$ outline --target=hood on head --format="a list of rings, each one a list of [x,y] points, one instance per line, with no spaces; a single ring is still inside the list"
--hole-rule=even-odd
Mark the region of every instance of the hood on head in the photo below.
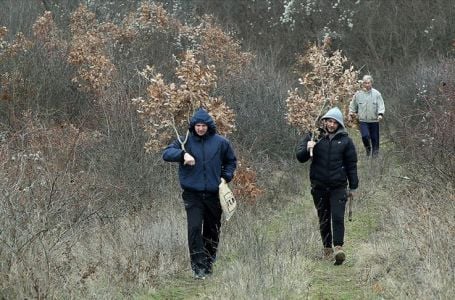
[[[322,120],[332,118],[330,119],[334,119],[342,126],[340,127],[345,128],[343,120],[343,116],[342,113],[338,107],[335,107],[331,109],[320,119]]]
[[[191,133],[195,134],[195,130],[194,128],[197,123],[202,123],[207,125],[208,129],[207,134],[212,135],[216,133],[216,127],[215,123],[213,119],[204,108],[199,108],[194,114],[192,117],[188,128]]]

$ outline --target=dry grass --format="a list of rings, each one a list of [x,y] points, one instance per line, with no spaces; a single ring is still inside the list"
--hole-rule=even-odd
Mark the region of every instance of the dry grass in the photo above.
[[[277,170],[277,165],[270,166],[273,176],[262,177],[268,192],[254,206],[243,204],[230,222],[223,224],[221,245],[214,275],[204,283],[195,283],[190,276],[186,240],[186,220],[177,185],[173,179],[167,184],[168,192],[161,195],[162,199],[141,210],[121,212],[122,207],[108,204],[109,193],[97,185],[84,187],[81,180],[75,182],[76,188],[70,188],[64,179],[72,176],[61,173],[54,185],[55,197],[50,207],[45,205],[52,187],[52,181],[44,182],[42,191],[32,187],[35,198],[22,198],[23,192],[13,189],[20,186],[19,182],[6,180],[6,174],[2,174],[3,199],[0,206],[3,214],[10,217],[2,219],[1,276],[1,296],[8,298],[99,298],[160,297],[192,298],[205,297],[220,299],[266,299],[332,298],[338,295],[351,299],[370,297],[403,298],[435,298],[448,299],[453,292],[453,275],[450,271],[454,265],[451,242],[453,238],[453,203],[445,201],[450,193],[435,195],[410,183],[397,184],[392,176],[403,172],[385,149],[383,157],[370,161],[361,156],[360,166],[362,182],[352,224],[348,222],[347,241],[348,261],[340,269],[319,260],[320,240],[315,212],[308,192],[307,167],[296,163],[283,164],[283,170]],[[55,166],[44,159],[40,164],[48,169]],[[167,172],[165,178],[174,179],[175,172]],[[3,160],[2,170],[6,170],[8,160]],[[4,147],[2,158],[9,157]],[[27,163],[30,168],[35,161]]]
[[[393,201],[400,201],[399,205],[386,197],[385,208],[381,213],[384,222],[382,231],[376,235],[372,243],[368,243],[367,250],[362,254],[363,259],[362,263],[368,271],[366,278],[369,282],[382,286],[382,294],[390,298],[431,299],[449,299],[455,292],[453,286],[454,279],[452,270],[455,264],[455,260],[451,254],[453,250],[454,227],[453,218],[455,211],[454,203],[445,201],[451,196],[445,192],[440,193],[435,200],[435,195],[429,195],[425,189],[412,185],[405,188],[406,194],[397,196]],[[400,193],[395,188],[393,192]]]
[[[450,299],[454,293],[454,229],[453,150],[452,115],[453,93],[453,60],[422,71],[433,81],[424,80],[425,84],[443,81],[445,85],[432,87],[441,91],[418,98],[417,117],[396,115],[396,121],[412,121],[393,130],[403,129],[402,142],[383,144],[383,156],[374,161],[360,160],[360,187],[353,222],[348,224],[347,237],[348,262],[338,269],[319,260],[320,242],[315,213],[308,191],[308,166],[297,164],[292,147],[298,135],[285,124],[285,98],[291,82],[288,72],[277,67],[284,58],[272,50],[265,55],[253,56],[247,52],[240,52],[240,42],[220,32],[219,27],[205,20],[193,26],[184,26],[161,6],[144,3],[125,20],[99,21],[87,9],[80,7],[72,24],[86,23],[90,43],[86,42],[84,32],[66,30],[62,25],[72,23],[61,15],[53,18],[46,12],[36,23],[33,36],[15,35],[0,27],[1,122],[0,131],[0,298],[77,299],[147,298],[294,299],[360,298]],[[130,99],[146,93],[147,85],[137,77],[137,70],[150,63],[156,64],[166,81],[172,82],[173,55],[193,47],[206,63],[217,63],[217,74],[224,77],[215,89],[237,113],[236,123],[238,130],[233,137],[238,152],[247,153],[264,193],[255,204],[240,203],[240,209],[230,222],[223,225],[221,246],[214,276],[203,283],[195,283],[190,277],[186,238],[186,222],[174,165],[164,165],[159,155],[147,155],[143,152],[144,136]],[[39,15],[32,8],[32,0],[13,6],[25,16]],[[399,156],[403,153],[416,154],[418,158]],[[415,130],[429,135],[410,135]],[[16,21],[26,24],[33,22],[25,19]],[[68,61],[69,50],[75,61]],[[27,6],[31,14],[21,12]],[[415,96],[407,94],[400,101]],[[70,82],[75,77],[79,86]],[[412,91],[413,85],[402,89]]]

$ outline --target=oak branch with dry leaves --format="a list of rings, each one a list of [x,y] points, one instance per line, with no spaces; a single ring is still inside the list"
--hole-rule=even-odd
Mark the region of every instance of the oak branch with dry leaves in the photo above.
[[[319,123],[320,119],[325,112],[332,107],[337,106],[342,110],[344,115],[348,115],[348,109],[350,100],[358,87],[357,77],[358,73],[353,66],[347,66],[348,59],[342,55],[341,50],[330,52],[330,39],[325,39],[323,46],[312,45],[305,54],[299,57],[297,62],[299,79],[299,83],[303,88],[303,92],[298,88],[288,92],[286,103],[288,111],[286,117],[289,124],[295,127],[302,133],[311,131],[313,139],[317,136],[315,133],[319,127]],[[345,126],[351,127],[350,123],[346,121]],[[303,70],[310,70],[306,72]]]
[[[163,75],[159,73],[155,74],[153,68],[148,67],[140,73],[143,77],[147,79],[150,83],[147,89],[147,99],[141,97],[131,100],[137,105],[139,115],[150,138],[144,148],[149,152],[154,152],[158,151],[164,147],[173,135],[181,129],[187,127],[190,118],[195,109],[199,107],[205,107],[216,122],[218,131],[222,135],[227,135],[233,132],[235,128],[235,115],[232,109],[230,109],[220,97],[211,97],[211,91],[215,88],[217,78],[213,65],[202,66],[196,59],[192,51],[187,51],[184,55],[183,60],[178,63],[175,74],[180,82],[178,84],[172,83],[168,84],[164,82]]]
[[[149,81],[146,97],[132,100],[136,103],[145,131],[150,135],[145,147],[147,151],[155,152],[168,142],[171,137],[180,130],[185,132],[189,118],[196,107],[205,107],[212,116],[221,135],[229,135],[235,128],[235,114],[220,97],[213,97],[211,93],[215,86],[219,75],[222,79],[233,76],[239,76],[245,65],[249,64],[255,56],[250,53],[241,51],[240,42],[222,30],[210,16],[202,18],[199,25],[184,25],[172,14],[166,11],[163,4],[146,1],[141,1],[136,11],[128,14],[121,22],[99,21],[94,13],[85,5],[79,5],[71,15],[70,31],[71,35],[69,40],[63,39],[64,35],[54,22],[51,12],[46,12],[38,18],[33,26],[34,38],[52,55],[60,56],[75,67],[76,73],[72,80],[83,91],[91,94],[97,102],[104,102],[106,95],[117,78],[118,69],[114,62],[110,49],[128,47],[129,42],[160,32],[183,39],[194,51],[185,52],[175,72],[176,83],[165,83],[163,75],[155,73],[152,67],[148,67],[140,73]],[[233,179],[238,194],[256,197],[260,192],[256,184],[256,173],[247,163],[240,163],[235,176],[246,180]],[[7,30],[0,26],[0,59],[9,51],[4,51],[6,43],[2,40]],[[18,44],[14,44],[10,49],[16,49]]]
[[[139,73],[149,81],[146,98],[139,97],[132,100],[137,106],[137,110],[149,139],[145,145],[146,152],[156,152],[162,149],[175,134],[180,139],[183,149],[185,140],[178,135],[184,127],[188,136],[187,127],[191,116],[195,109],[201,107],[205,107],[217,125],[218,134],[226,136],[235,130],[235,115],[233,110],[227,106],[221,97],[214,97],[210,94],[216,86],[217,76],[213,65],[203,65],[196,58],[192,51],[187,51],[174,71],[179,83],[165,83],[162,74],[155,72],[151,66]],[[237,190],[237,194],[255,198],[260,194],[260,190],[257,186],[255,174],[250,168],[241,164],[237,170],[234,180]],[[236,177],[243,179],[241,183],[236,185]]]

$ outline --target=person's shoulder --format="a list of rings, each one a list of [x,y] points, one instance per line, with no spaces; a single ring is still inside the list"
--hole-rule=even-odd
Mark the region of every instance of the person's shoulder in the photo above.
[[[372,92],[380,96],[381,96],[381,94],[377,89],[373,88],[372,87]]]
[[[349,136],[349,135],[346,129],[342,128],[344,129],[342,129],[337,132],[337,136],[339,136],[341,138],[345,138]]]
[[[336,135],[338,135],[340,140],[341,140],[341,139],[346,141],[347,142],[353,142],[352,138],[350,137],[348,132],[345,130],[341,131]]]
[[[214,139],[220,142],[226,143],[230,143],[230,142],[228,138],[217,133],[218,134],[215,134],[211,137]]]
[[[346,150],[351,149],[355,149],[355,147],[354,140],[350,137],[348,133],[346,131],[346,134],[342,135],[340,138],[341,143],[344,145],[344,149]]]

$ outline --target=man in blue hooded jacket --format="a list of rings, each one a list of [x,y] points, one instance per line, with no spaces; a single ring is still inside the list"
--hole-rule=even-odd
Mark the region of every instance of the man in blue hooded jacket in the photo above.
[[[311,135],[307,135],[297,149],[296,158],[301,162],[307,162],[310,158],[310,150],[313,149],[313,155],[310,167],[310,172],[311,192],[318,216],[321,237],[324,248],[323,254],[325,259],[330,259],[334,256],[336,265],[342,264],[345,259],[345,254],[342,248],[344,241],[344,234],[345,230],[344,223],[345,206],[347,201],[347,192],[346,188],[349,188],[349,193],[352,195],[358,186],[357,165],[357,155],[355,147],[344,128],[343,117],[341,111],[336,107],[331,109],[321,118],[323,125],[318,141],[312,140]]]
[[[216,255],[220,232],[222,211],[218,194],[219,187],[222,178],[228,183],[232,180],[237,163],[236,157],[230,142],[225,138],[217,134],[215,122],[205,109],[201,108],[194,113],[189,125],[190,134],[183,150],[178,139],[164,149],[163,158],[166,162],[179,162],[179,181],[183,191],[182,196],[187,214],[188,236],[188,242],[193,276],[198,279],[204,279],[206,275],[211,274]]]

